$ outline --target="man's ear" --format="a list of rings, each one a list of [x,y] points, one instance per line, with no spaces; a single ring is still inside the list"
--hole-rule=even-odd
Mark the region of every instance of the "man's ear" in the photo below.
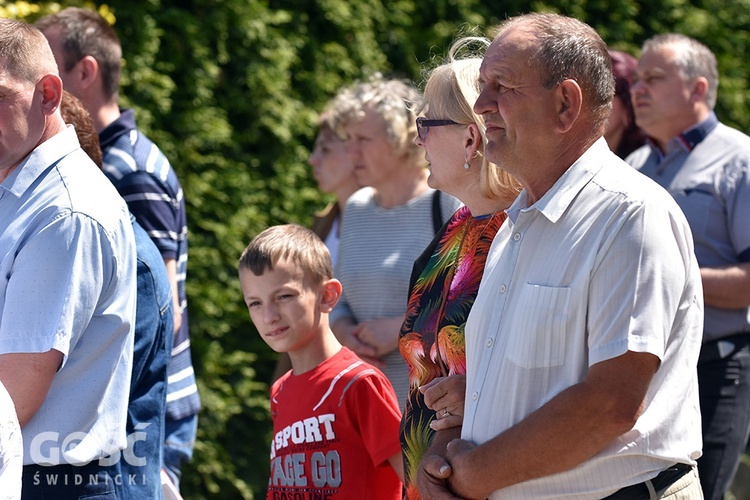
[[[42,99],[42,109],[46,115],[51,115],[60,107],[63,94],[63,87],[61,78],[54,74],[47,74],[39,82],[37,88],[41,91]]]
[[[692,102],[703,102],[707,101],[708,97],[709,87],[708,80],[704,77],[697,77],[693,83],[692,87],[691,98]]]
[[[321,286],[320,307],[322,312],[326,313],[330,313],[333,309],[341,296],[343,288],[341,283],[336,279],[330,279],[325,281]]]
[[[94,84],[99,75],[99,69],[98,62],[94,57],[86,55],[78,62],[79,70],[79,84],[81,88],[87,88]]]
[[[558,105],[557,112],[557,130],[564,133],[570,130],[580,115],[583,104],[583,97],[581,88],[575,80],[570,79],[566,79],[556,88],[556,97]]]
[[[72,87],[82,91],[88,89],[96,82],[99,77],[99,68],[98,61],[93,57],[89,55],[85,56],[75,64],[67,74],[66,80]]]

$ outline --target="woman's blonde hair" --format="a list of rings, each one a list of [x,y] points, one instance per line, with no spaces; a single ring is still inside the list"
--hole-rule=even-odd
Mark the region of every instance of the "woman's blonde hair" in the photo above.
[[[483,53],[490,43],[489,39],[476,36],[462,37],[454,42],[449,51],[446,63],[440,65],[426,72],[422,104],[417,110],[417,115],[424,115],[429,109],[435,118],[452,120],[460,124],[476,124],[482,136],[482,143],[477,152],[482,157],[480,183],[483,195],[489,198],[514,199],[521,188],[517,180],[495,164],[488,161],[484,156],[484,149],[487,143],[484,121],[481,116],[474,112],[473,106],[480,93],[479,74]]]

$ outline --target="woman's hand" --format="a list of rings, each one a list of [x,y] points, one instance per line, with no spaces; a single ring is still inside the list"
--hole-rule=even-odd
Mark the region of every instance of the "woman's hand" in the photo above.
[[[378,367],[382,367],[383,363],[379,358],[378,352],[374,347],[363,341],[354,333],[359,326],[349,317],[344,317],[336,321],[331,327],[335,335],[341,344],[349,348],[363,360]]]
[[[403,317],[394,317],[390,318],[380,318],[359,323],[352,334],[362,343],[374,348],[376,357],[381,357],[397,349],[400,330],[403,321]]]
[[[463,422],[463,416],[466,386],[466,376],[462,374],[459,374],[446,377],[439,377],[420,387],[426,405],[431,409],[436,412],[436,418],[431,422],[430,427],[434,430],[442,430],[454,427],[460,427]]]

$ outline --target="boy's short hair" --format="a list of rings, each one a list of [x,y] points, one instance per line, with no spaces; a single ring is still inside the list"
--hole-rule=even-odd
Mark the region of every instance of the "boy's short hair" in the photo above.
[[[287,259],[300,267],[304,272],[306,277],[316,283],[333,278],[333,267],[329,251],[321,239],[309,229],[296,224],[288,224],[269,227],[260,233],[254,238],[243,252],[239,261],[239,269],[249,269],[254,275],[259,276],[272,269],[280,259]]]

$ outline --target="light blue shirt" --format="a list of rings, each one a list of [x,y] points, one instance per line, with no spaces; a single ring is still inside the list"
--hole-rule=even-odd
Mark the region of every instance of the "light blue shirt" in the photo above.
[[[695,242],[695,253],[700,267],[721,268],[750,261],[750,155],[750,137],[719,122],[713,112],[709,118],[672,139],[668,144],[666,155],[653,145],[645,145],[634,152],[627,158],[627,162],[668,190],[683,211],[690,225]],[[743,332],[750,332],[750,308],[729,310],[707,306],[705,310],[704,331],[704,343]]]
[[[115,189],[80,147],[74,129],[70,126],[39,146],[0,185],[0,353],[45,352],[55,348],[64,355],[63,363],[54,378],[44,403],[24,429],[24,463],[71,463],[84,464],[125,447],[125,425],[131,374],[136,290],[136,256],[133,232],[127,207]]]

